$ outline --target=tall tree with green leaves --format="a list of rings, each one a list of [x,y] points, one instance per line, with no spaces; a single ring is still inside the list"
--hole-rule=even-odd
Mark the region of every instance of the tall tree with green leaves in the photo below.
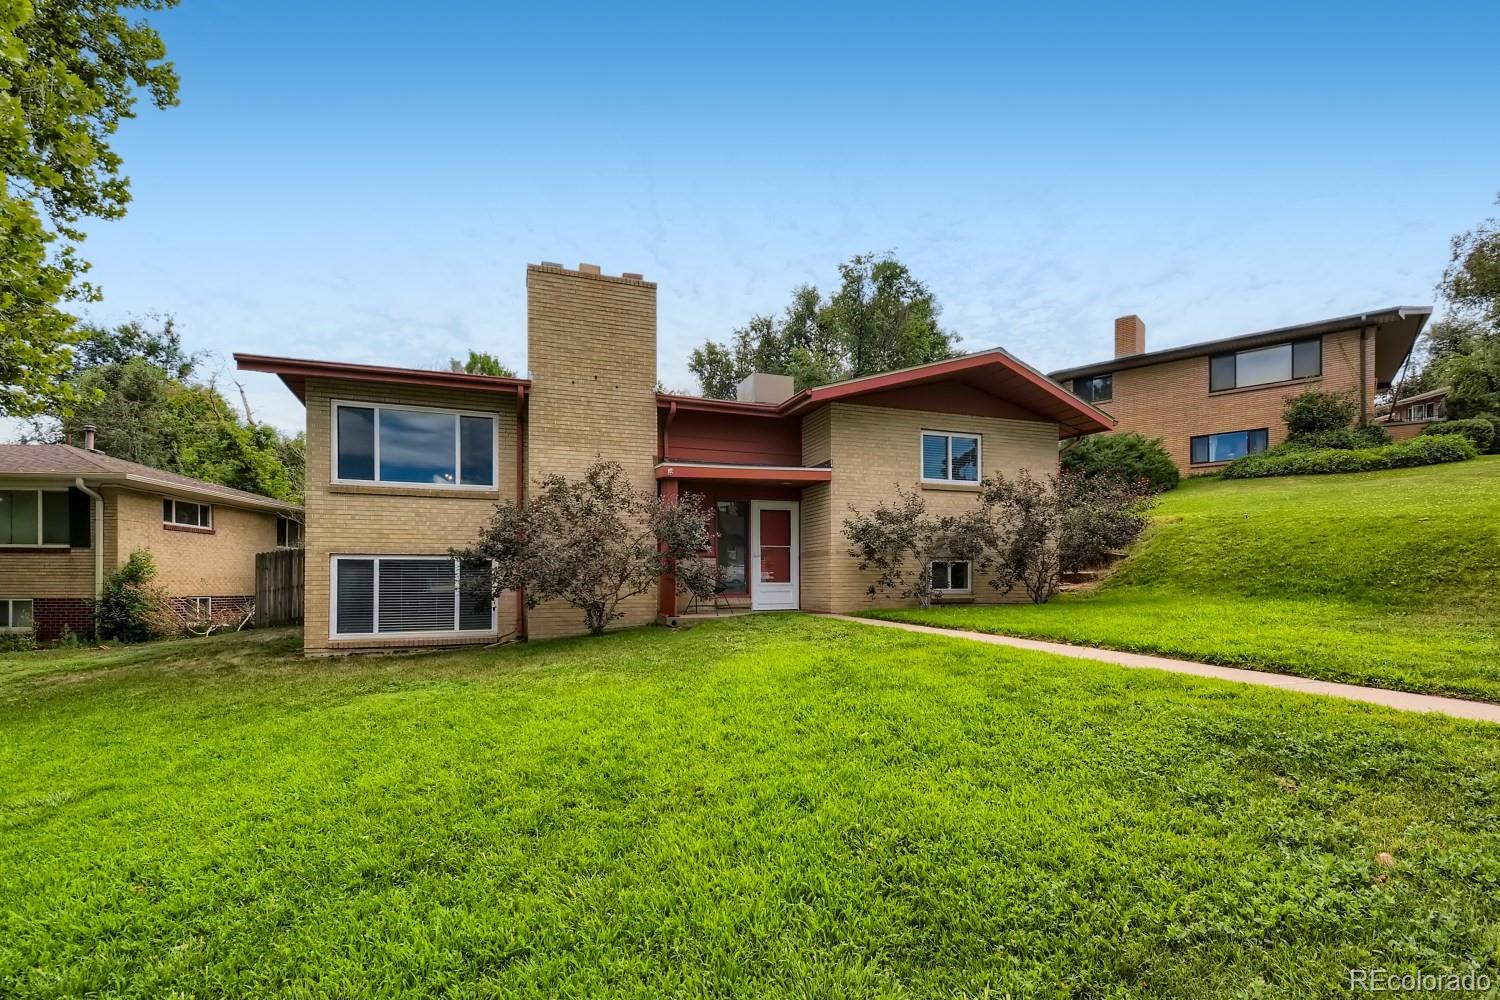
[[[1448,315],[1431,325],[1423,337],[1418,372],[1403,389],[1404,393],[1448,387],[1447,409],[1450,416],[1459,418],[1500,412],[1500,217],[1484,220],[1479,226],[1452,238],[1449,262],[1437,289],[1449,308]]]
[[[515,378],[515,372],[507,366],[495,355],[470,349],[466,360],[450,359],[449,366],[451,371],[458,373],[478,374],[511,378]]]
[[[80,339],[64,303],[98,299],[98,290],[83,279],[90,265],[79,255],[84,219],[115,219],[124,215],[130,198],[129,182],[110,143],[121,122],[134,116],[139,94],[161,109],[177,104],[178,78],[157,32],[133,12],[162,10],[176,5],[177,0],[5,0],[0,3],[0,170],[6,182],[0,196],[0,415],[25,417],[49,411],[65,414],[76,402],[76,385],[69,379],[72,346]]]
[[[857,255],[839,266],[841,282],[837,292],[825,299],[813,285],[798,286],[788,307],[779,315],[757,315],[735,332],[730,343],[709,341],[693,351],[689,364],[705,396],[733,399],[739,381],[756,371],[792,375],[798,389],[944,359],[955,355],[958,336],[938,326],[939,307],[931,291],[892,255]]]

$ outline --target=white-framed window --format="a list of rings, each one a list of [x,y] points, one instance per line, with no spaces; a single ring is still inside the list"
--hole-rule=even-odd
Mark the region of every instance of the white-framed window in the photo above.
[[[212,529],[212,505],[164,497],[163,502],[163,525],[208,529]]]
[[[398,406],[350,401],[332,402],[332,480],[337,483],[380,483],[460,488],[495,488],[498,484],[498,429],[495,414],[410,406]]]
[[[49,547],[68,547],[70,540],[69,498],[67,489],[25,489],[21,490],[0,490],[0,546]]]
[[[277,516],[277,538],[276,545],[280,548],[303,548],[303,523],[295,518],[284,516]]]
[[[1436,415],[1436,405],[1434,401],[1410,405],[1408,412],[1408,422],[1420,422],[1434,419]]]
[[[191,618],[202,621],[211,618],[213,609],[212,597],[208,596],[187,597],[185,610]]]
[[[971,563],[967,560],[935,560],[929,564],[930,579],[933,590],[940,594],[971,594]]]
[[[0,633],[6,634],[25,633],[32,631],[34,626],[33,603],[32,598],[0,598]]]
[[[958,432],[925,431],[921,431],[921,481],[932,483],[979,483],[981,476],[981,438],[978,434]]]
[[[488,563],[461,563],[447,556],[341,555],[332,557],[330,635],[334,638],[389,636],[435,636],[497,632],[495,603],[490,588],[492,566]]]

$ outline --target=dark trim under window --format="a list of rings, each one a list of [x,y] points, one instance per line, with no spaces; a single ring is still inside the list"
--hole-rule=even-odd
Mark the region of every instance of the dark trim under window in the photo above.
[[[1107,373],[1100,375],[1073,379],[1074,394],[1083,401],[1091,403],[1107,402],[1112,400],[1112,374]]]
[[[1210,381],[1209,388],[1211,392],[1262,385],[1267,385],[1320,376],[1322,337],[1315,337],[1297,341],[1210,356]]]
[[[1191,438],[1191,463],[1196,465],[1227,462],[1266,450],[1268,446],[1268,428],[1195,436]]]

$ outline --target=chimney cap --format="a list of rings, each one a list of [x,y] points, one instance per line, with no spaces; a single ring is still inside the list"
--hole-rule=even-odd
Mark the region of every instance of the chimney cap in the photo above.
[[[560,269],[563,269],[563,265],[557,262],[544,260],[537,266]]]
[[[643,281],[644,277],[642,273],[634,272],[622,272],[621,277],[632,280]]]
[[[577,270],[582,273],[596,275],[601,274],[601,268],[598,264],[584,263],[579,263]]]

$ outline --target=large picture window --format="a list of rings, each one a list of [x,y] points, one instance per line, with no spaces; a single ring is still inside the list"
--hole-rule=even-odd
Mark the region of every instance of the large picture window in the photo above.
[[[0,490],[0,546],[68,546],[70,541],[70,522],[68,493],[66,489],[56,490],[27,489],[23,490]]]
[[[1268,428],[1249,430],[1191,437],[1191,463],[1196,464],[1227,462],[1266,450],[1268,445]]]
[[[1291,381],[1321,375],[1321,338],[1312,338],[1294,342],[1211,356],[1210,361],[1210,391],[1218,391]]]
[[[339,556],[332,558],[333,615],[330,629],[335,638],[347,637],[487,633],[496,631],[495,604],[490,590],[491,566],[487,563],[460,563],[448,557],[412,556]]]
[[[419,408],[336,402],[334,417],[335,482],[365,482],[452,487],[496,487],[496,421],[493,415]]]
[[[980,436],[972,434],[924,431],[921,435],[921,477],[924,482],[945,482],[978,483],[980,478]]]

